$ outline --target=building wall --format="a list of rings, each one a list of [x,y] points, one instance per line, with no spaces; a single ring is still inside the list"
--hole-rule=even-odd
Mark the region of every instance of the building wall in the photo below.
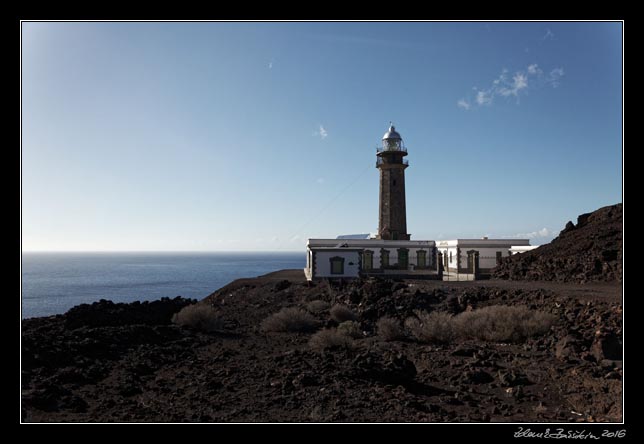
[[[457,264],[457,247],[438,247],[438,252],[442,253],[443,257],[447,256],[448,258],[447,269],[456,271],[458,265]],[[449,255],[450,251],[452,254],[452,261],[449,261]],[[443,265],[444,263],[444,258],[443,260]]]
[[[420,249],[426,252],[426,264],[423,270],[436,270],[434,256],[435,242],[424,240],[412,241],[406,240],[394,241],[371,239],[309,239],[307,250],[307,278],[344,277],[354,277],[358,275],[349,267],[355,267],[357,262],[359,267],[363,266],[362,253],[366,249],[373,253],[372,270],[381,270],[381,252],[383,248],[389,251],[389,269],[396,269],[399,262],[399,249],[404,248],[408,250],[408,270],[418,269],[417,253]],[[335,256],[345,257],[345,273],[341,275],[330,275],[330,258]],[[353,261],[353,266],[348,264]],[[363,267],[359,271],[366,270]],[[316,255],[313,260],[312,254]]]
[[[497,266],[496,254],[500,251],[503,258],[508,257],[509,247],[484,248],[476,247],[466,247],[461,247],[461,260],[460,265],[462,269],[467,269],[467,251],[471,250],[475,250],[479,252],[479,269],[488,270]]]
[[[313,276],[317,278],[329,277],[330,278],[353,277],[357,277],[360,270],[360,253],[357,251],[313,251],[315,268],[314,270]],[[344,274],[331,274],[331,264],[330,259],[333,257],[341,257],[345,259],[344,264]]]
[[[414,269],[417,265],[417,253],[420,249],[426,251],[426,268],[436,268],[433,259],[433,247],[427,247],[425,248],[408,248],[408,261],[410,266],[414,264]],[[373,251],[373,268],[376,269],[380,268],[381,260],[381,247],[376,247],[374,248],[365,248],[365,250]],[[384,249],[389,250],[389,263],[392,268],[398,261],[398,247],[388,247]]]
[[[510,253],[511,255],[523,253],[538,248],[538,246],[518,246],[514,246],[510,248]]]
[[[464,272],[468,271],[467,251],[474,250],[479,253],[479,271],[486,272],[497,266],[497,252],[500,252],[502,258],[508,257],[510,248],[514,245],[529,245],[529,240],[516,239],[512,240],[502,239],[470,239],[466,240],[437,241],[437,247],[439,252],[448,257],[448,264],[447,271],[454,272],[459,271]],[[450,252],[452,256],[452,261],[449,261]],[[458,254],[460,250],[460,258]]]

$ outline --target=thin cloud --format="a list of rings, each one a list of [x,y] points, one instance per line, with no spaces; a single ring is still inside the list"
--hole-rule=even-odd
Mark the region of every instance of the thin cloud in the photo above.
[[[313,132],[312,135],[317,137],[318,135],[322,140],[325,139],[328,135],[328,133],[326,129],[320,123],[319,128],[319,129]]]
[[[543,41],[548,40],[552,40],[555,38],[555,34],[548,28],[547,27],[546,32],[542,38]]]
[[[550,71],[548,78],[546,80],[553,88],[557,88],[560,84],[560,79],[564,76],[564,72],[563,68],[559,67],[554,69]]]
[[[268,64],[268,69],[272,69],[273,67],[274,62],[272,59]]]
[[[513,77],[513,79],[509,87],[502,86],[498,89],[498,93],[504,97],[513,96],[518,97],[520,91],[528,87],[528,79],[526,74],[520,73],[516,73]]]
[[[478,91],[476,95],[476,103],[479,105],[490,105],[492,102],[492,96],[489,91]]]
[[[536,63],[529,65],[527,69],[528,74],[533,75],[537,75],[542,72],[541,70]]]
[[[481,88],[473,87],[474,96],[469,98],[462,98],[457,101],[457,106],[462,109],[469,110],[477,106],[479,107],[492,105],[497,97],[506,98],[514,98],[518,104],[520,96],[525,94],[530,90],[537,89],[545,85],[551,85],[554,89],[561,84],[561,80],[564,75],[564,69],[560,67],[552,69],[546,74],[536,63],[532,63],[522,70],[510,74],[508,70],[504,68],[497,78],[493,79],[490,86],[486,88]]]
[[[318,177],[320,178],[317,178],[316,182],[319,184],[323,184],[325,181],[326,180],[322,177]]]
[[[465,99],[461,99],[457,101],[457,105],[458,107],[463,109],[468,110],[471,108],[471,104],[466,100]]]

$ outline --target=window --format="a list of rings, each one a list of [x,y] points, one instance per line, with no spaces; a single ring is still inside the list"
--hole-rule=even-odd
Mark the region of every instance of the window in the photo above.
[[[417,267],[419,268],[423,268],[427,266],[426,261],[426,254],[427,252],[423,250],[418,250],[417,253]]]
[[[398,250],[398,267],[402,269],[408,269],[409,264],[408,266],[409,261],[408,260],[408,249],[402,248]]]
[[[396,179],[393,179],[393,186],[396,186]]]
[[[330,258],[330,264],[331,274],[344,274],[344,258],[336,256],[337,257],[334,257]]]
[[[497,265],[501,263],[502,259],[502,253],[501,251],[497,251],[496,254],[496,263]]]
[[[389,267],[389,251],[384,249],[382,249],[381,252],[381,268],[384,268]]]
[[[364,250],[363,255],[363,270],[371,270],[373,267],[373,251],[369,250]]]
[[[401,144],[400,140],[392,139],[387,139],[385,142],[385,148],[386,150],[395,151],[400,150]]]
[[[479,270],[479,252],[475,250],[470,250],[468,251],[467,252],[467,263],[468,273],[471,273],[478,274]]]
[[[449,263],[452,263],[452,251],[450,251],[449,254]]]

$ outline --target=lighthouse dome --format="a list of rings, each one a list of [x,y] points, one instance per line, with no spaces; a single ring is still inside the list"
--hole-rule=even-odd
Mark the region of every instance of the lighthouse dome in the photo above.
[[[399,133],[395,130],[395,126],[391,124],[387,132],[383,135],[383,140],[395,139],[396,140],[402,140],[402,139]]]

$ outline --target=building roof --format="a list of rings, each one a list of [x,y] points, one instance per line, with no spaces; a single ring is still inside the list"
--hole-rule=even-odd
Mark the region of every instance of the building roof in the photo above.
[[[455,246],[468,246],[491,247],[489,248],[502,246],[504,247],[517,246],[521,245],[525,246],[529,245],[529,239],[454,239],[450,240],[436,240],[436,247]]]
[[[336,240],[337,239],[368,239],[370,238],[370,234],[368,233],[364,234],[355,234],[341,235],[337,236]]]
[[[326,251],[343,252],[341,251],[350,252],[360,252],[364,249],[363,248],[357,247],[347,247],[337,246],[333,247],[323,246],[310,246],[309,249],[315,251]]]
[[[368,238],[370,239],[346,239],[342,240],[334,239],[308,239],[308,248],[327,247],[336,247],[340,248],[344,246],[351,248],[366,248],[370,249],[381,248],[431,248],[435,246],[435,242],[432,240],[387,240]]]

